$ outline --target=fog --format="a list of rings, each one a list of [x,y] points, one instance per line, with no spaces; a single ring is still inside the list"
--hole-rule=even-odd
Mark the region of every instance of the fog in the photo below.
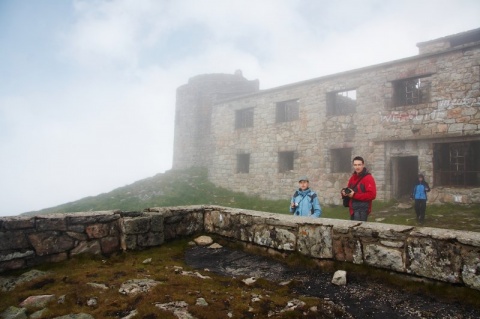
[[[106,192],[172,168],[173,138],[176,88],[186,83],[191,76],[207,73],[231,73],[240,68],[247,79],[259,79],[261,90],[294,82],[411,56],[417,54],[416,43],[477,28],[480,20],[480,2],[475,0],[427,1],[312,1],[290,0],[171,1],[137,0],[101,1],[9,0],[0,2],[0,116],[0,216],[14,215],[57,205]]]

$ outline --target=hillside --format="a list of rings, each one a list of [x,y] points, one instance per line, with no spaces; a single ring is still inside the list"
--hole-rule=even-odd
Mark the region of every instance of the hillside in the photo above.
[[[88,197],[61,205],[32,212],[25,213],[24,215],[34,215],[52,213],[64,213],[107,210],[139,211],[151,207],[192,205],[198,204],[207,205],[216,205],[273,212],[288,212],[289,199],[278,201],[262,200],[256,197],[248,196],[242,193],[233,192],[216,186],[208,181],[206,168],[193,168],[186,170],[173,170],[150,177],[100,195]]]

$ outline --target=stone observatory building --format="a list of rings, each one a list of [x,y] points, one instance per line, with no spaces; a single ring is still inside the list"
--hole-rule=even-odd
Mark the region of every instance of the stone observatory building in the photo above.
[[[239,70],[234,74],[210,74],[193,77],[177,91],[173,169],[201,166],[208,168],[209,179],[218,186],[270,199],[288,199],[297,185],[298,176],[309,175],[311,186],[319,195],[322,204],[341,204],[340,189],[345,186],[352,172],[351,160],[357,155],[364,157],[366,166],[377,181],[377,200],[401,199],[409,195],[418,173],[423,173],[432,190],[429,196],[429,202],[480,203],[480,28],[417,44],[419,55],[260,91],[258,80],[246,80]]]

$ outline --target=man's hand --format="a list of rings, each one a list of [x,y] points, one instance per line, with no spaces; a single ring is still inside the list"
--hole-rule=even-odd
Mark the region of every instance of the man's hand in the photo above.
[[[352,190],[351,191],[349,194],[347,194],[348,197],[353,198],[355,192]]]

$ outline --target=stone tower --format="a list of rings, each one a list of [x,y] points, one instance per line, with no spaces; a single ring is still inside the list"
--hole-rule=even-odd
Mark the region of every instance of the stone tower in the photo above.
[[[258,80],[248,80],[244,78],[241,71],[236,71],[235,74],[208,74],[200,75],[190,78],[187,84],[179,87],[176,94],[176,106],[174,140],[173,169],[182,169],[192,167],[208,167],[211,162],[211,157],[213,153],[213,145],[211,137],[211,121],[212,107],[219,101],[259,91],[259,84]]]

